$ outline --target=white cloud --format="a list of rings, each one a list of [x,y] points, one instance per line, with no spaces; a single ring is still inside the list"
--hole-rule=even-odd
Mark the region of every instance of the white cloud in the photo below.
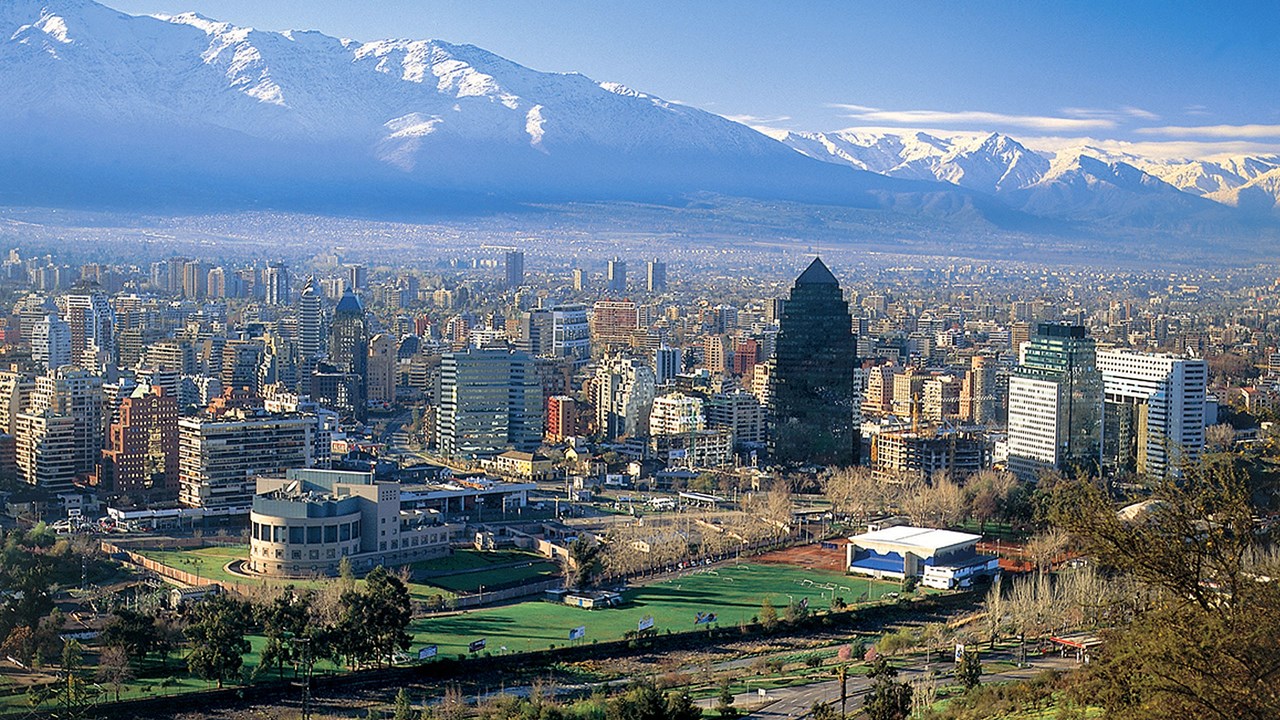
[[[1065,117],[1018,115],[979,111],[903,110],[896,111],[849,104],[831,104],[833,108],[850,111],[847,117],[861,121],[910,125],[919,125],[932,123],[947,125],[962,124],[986,126],[997,125],[1020,127],[1045,131],[1083,131],[1110,128],[1117,126],[1115,118],[1091,117]]]
[[[1082,108],[1074,107],[1062,108],[1059,112],[1072,118],[1095,119],[1104,119],[1118,121],[1129,119],[1135,119],[1153,121],[1160,119],[1158,115],[1144,109],[1132,106],[1122,106],[1114,109],[1102,108]]]
[[[1247,124],[1245,125],[1172,126],[1138,128],[1136,132],[1143,135],[1148,135],[1168,137],[1205,137],[1243,139],[1256,138],[1275,138],[1280,139],[1280,125]]]

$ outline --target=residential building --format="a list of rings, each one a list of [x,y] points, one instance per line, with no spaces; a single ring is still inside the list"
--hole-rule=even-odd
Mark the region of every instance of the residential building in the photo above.
[[[128,397],[121,400],[115,421],[111,424],[96,479],[99,486],[114,496],[128,496],[142,503],[177,499],[179,492],[178,405],[176,397],[158,386],[139,385]]]
[[[235,408],[218,415],[207,415],[179,418],[179,502],[191,507],[229,509],[247,512],[254,493],[254,477],[282,473],[290,469],[311,467],[315,461],[313,437],[317,430],[317,417],[299,414],[275,414],[262,410]]]
[[[600,365],[595,376],[593,388],[597,415],[597,428],[606,440],[612,441],[625,437],[647,437],[649,432],[649,418],[655,396],[656,385],[653,370],[643,360],[623,355],[616,355],[605,359]]]

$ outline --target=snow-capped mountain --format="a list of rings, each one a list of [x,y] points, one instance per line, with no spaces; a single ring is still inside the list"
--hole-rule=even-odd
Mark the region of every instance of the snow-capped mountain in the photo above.
[[[838,203],[854,207],[967,208],[988,204],[992,215],[1010,214],[1001,204],[933,183],[912,183],[810,160],[743,125],[701,110],[577,74],[540,73],[476,47],[431,40],[354,41],[312,32],[263,32],[190,14],[162,17],[131,17],[89,0],[4,0],[0,7],[0,150],[14,171],[0,173],[0,198],[137,198],[232,198],[246,202],[417,206],[447,193],[512,200],[662,199],[700,191],[752,197]]]
[[[1088,219],[1145,221],[1150,217],[1212,211],[1200,198],[1231,206],[1267,211],[1280,202],[1280,192],[1274,172],[1280,165],[1280,156],[1240,156],[1201,160],[1187,159],[1173,160],[1155,159],[1083,145],[1066,149],[1036,150],[998,132],[984,135],[962,134],[940,136],[918,131],[868,132],[848,130],[832,133],[765,131],[772,137],[810,157],[901,178],[941,181],[1001,197],[1021,210],[1039,215]]]

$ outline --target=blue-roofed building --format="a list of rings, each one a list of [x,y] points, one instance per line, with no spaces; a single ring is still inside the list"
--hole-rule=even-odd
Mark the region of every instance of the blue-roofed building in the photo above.
[[[982,536],[954,531],[906,526],[894,526],[852,537],[846,551],[849,572],[884,579],[900,579],[916,576],[924,586],[940,589],[967,588],[980,581],[988,581],[999,576],[998,557],[979,554],[975,548]]]

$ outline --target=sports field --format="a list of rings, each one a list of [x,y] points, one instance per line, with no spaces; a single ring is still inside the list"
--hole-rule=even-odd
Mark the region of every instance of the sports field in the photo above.
[[[782,565],[741,564],[694,572],[626,592],[627,605],[615,609],[586,610],[537,600],[416,621],[411,628],[416,639],[411,655],[425,645],[437,645],[441,656],[466,652],[471,641],[485,638],[487,652],[498,653],[504,645],[511,653],[567,645],[570,629],[586,626],[584,642],[618,640],[629,630],[636,630],[640,619],[652,615],[657,632],[682,632],[697,629],[693,621],[698,613],[716,613],[718,625],[734,625],[758,615],[763,599],[768,598],[782,616],[788,603],[808,598],[812,610],[829,608],[833,592],[851,604],[870,589],[872,599],[900,589],[898,584]]]

